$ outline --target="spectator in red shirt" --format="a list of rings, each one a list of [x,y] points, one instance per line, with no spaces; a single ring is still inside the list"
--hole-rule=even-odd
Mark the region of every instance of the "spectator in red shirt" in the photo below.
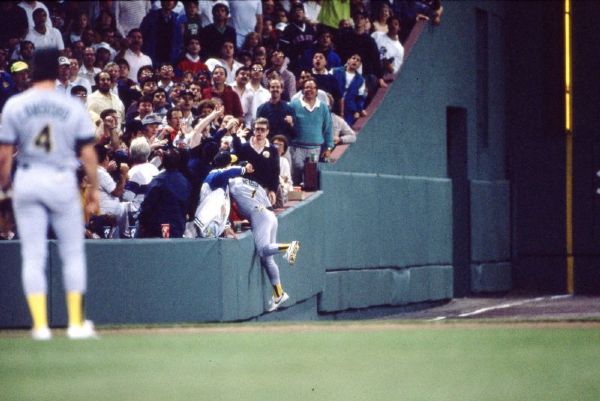
[[[181,77],[184,72],[191,71],[195,75],[202,71],[207,73],[209,72],[208,68],[201,59],[200,55],[201,49],[201,43],[199,37],[195,36],[187,38],[186,45],[186,52],[177,64],[176,67],[176,76]]]
[[[224,67],[217,65],[212,72],[212,78],[213,84],[210,88],[203,89],[202,94],[203,99],[220,98],[225,109],[225,114],[230,114],[237,118],[243,118],[243,111],[238,94],[230,87],[225,84],[227,73]]]

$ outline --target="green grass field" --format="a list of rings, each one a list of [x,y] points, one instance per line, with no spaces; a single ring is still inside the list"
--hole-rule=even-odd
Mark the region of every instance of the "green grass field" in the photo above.
[[[547,400],[600,400],[600,326],[532,327],[528,325],[511,326],[431,324],[410,325],[399,323],[367,322],[353,325],[316,323],[307,325],[223,325],[191,330],[104,331],[100,341],[69,342],[58,331],[51,342],[36,343],[23,336],[0,336],[0,400],[85,400],[250,400],[254,401],[357,400]]]

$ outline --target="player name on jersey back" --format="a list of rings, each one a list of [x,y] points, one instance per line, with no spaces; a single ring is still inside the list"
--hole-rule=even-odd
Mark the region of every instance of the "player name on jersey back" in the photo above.
[[[65,120],[69,117],[71,110],[64,106],[64,104],[58,103],[55,101],[40,100],[34,104],[26,105],[24,108],[24,115],[20,118],[38,118],[42,116],[49,116],[60,119]]]
[[[229,181],[230,193],[237,203],[241,213],[248,217],[256,208],[265,208],[272,207],[266,192],[259,184],[252,180],[246,178],[238,177]]]
[[[59,168],[76,169],[78,164],[76,151],[78,143],[90,143],[95,137],[95,132],[89,114],[82,103],[68,95],[51,90],[32,88],[9,99],[4,107],[2,126],[0,130],[0,142],[10,143],[18,146],[19,152],[17,158],[19,166],[27,166],[37,164]]]

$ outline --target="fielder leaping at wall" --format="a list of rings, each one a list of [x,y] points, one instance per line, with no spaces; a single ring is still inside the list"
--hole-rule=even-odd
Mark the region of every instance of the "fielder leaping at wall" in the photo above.
[[[249,173],[254,171],[253,166],[249,163],[244,166],[231,166],[237,161],[237,157],[227,152],[221,152],[217,154],[212,162],[214,169],[210,171],[203,183],[201,188],[200,201],[195,213],[194,225],[196,233],[201,237],[206,238],[216,238],[222,235],[223,232],[230,229],[229,222],[230,207],[229,190],[228,184],[229,179]]]
[[[290,265],[294,264],[300,245],[300,241],[293,241],[287,244],[280,244],[276,243],[278,224],[275,214],[270,210],[271,206],[267,193],[259,184],[246,178],[238,177],[229,180],[229,188],[230,194],[235,201],[241,214],[250,221],[254,237],[256,250],[273,288],[273,295],[268,307],[269,312],[277,310],[290,296],[284,291],[280,279],[279,268],[274,259],[274,255],[285,251],[284,256]]]

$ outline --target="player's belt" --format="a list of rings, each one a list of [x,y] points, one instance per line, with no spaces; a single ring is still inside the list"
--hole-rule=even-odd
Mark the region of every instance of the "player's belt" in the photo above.
[[[71,170],[71,168],[66,166],[62,166],[51,164],[40,163],[22,162],[17,162],[17,169],[21,169],[26,170],[33,168],[48,169],[55,169],[61,171],[67,170]]]

